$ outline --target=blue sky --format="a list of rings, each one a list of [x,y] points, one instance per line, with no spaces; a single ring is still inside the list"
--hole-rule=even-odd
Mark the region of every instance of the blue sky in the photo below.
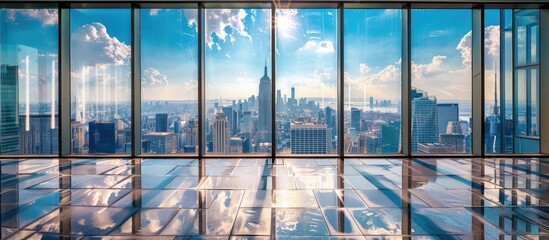
[[[266,9],[207,9],[206,14],[206,81],[207,99],[228,98],[246,98],[253,94],[257,96],[259,80],[263,74],[263,68],[266,58],[270,77],[271,10]],[[336,97],[337,77],[337,11],[333,9],[282,9],[277,12],[278,23],[277,36],[277,88],[289,96],[289,87],[295,86],[298,97]],[[171,10],[142,9],[142,36],[141,40],[144,99],[164,98],[170,100],[196,99],[197,59],[196,10]],[[471,10],[412,10],[412,61],[415,70],[413,84],[442,99],[471,100],[470,87],[471,78],[467,63],[467,35],[471,29]],[[345,11],[345,60],[346,84],[351,84],[351,96],[359,98],[372,96],[376,98],[398,100],[400,96],[400,10],[370,10],[350,9]],[[130,58],[126,52],[131,42],[130,29],[130,9],[72,9],[71,14],[71,32],[103,28],[99,25],[84,29],[85,24],[100,23],[106,31],[105,40],[116,49],[99,57],[121,66],[127,66]],[[56,50],[56,24],[50,14],[39,12],[29,13],[19,12],[14,14],[2,11],[2,31],[10,31],[10,35],[3,34],[2,42],[15,42],[33,47]],[[498,22],[493,12],[487,11],[487,26]],[[36,33],[37,38],[28,38],[28,32]],[[93,40],[100,42],[101,36]]]

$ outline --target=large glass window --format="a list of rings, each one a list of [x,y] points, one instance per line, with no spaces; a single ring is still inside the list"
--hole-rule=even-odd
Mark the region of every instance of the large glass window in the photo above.
[[[198,72],[198,67],[196,19],[197,9],[141,9],[141,94],[142,98],[141,107],[141,129],[142,133],[141,146],[142,154],[171,154],[196,153],[198,142],[198,84],[197,80]]]
[[[412,153],[471,153],[471,103],[472,98],[471,61],[472,35],[471,31],[472,13],[471,9],[413,9],[411,26],[412,32],[411,38],[412,50],[412,92],[411,96],[412,114]]]
[[[345,60],[345,82],[344,95],[345,107],[344,118],[345,122],[344,129],[345,153],[370,154],[397,154],[400,150],[401,117],[400,113],[401,87],[401,46],[402,42],[401,29],[401,9],[345,9],[345,21],[344,51]]]
[[[71,153],[76,154],[109,154],[130,153],[131,149],[131,64],[131,40],[130,9],[70,9],[70,16],[71,98]]]
[[[58,62],[58,14],[57,9],[0,9],[0,92],[1,96],[0,105],[0,154],[58,154],[58,112],[57,105],[58,97],[57,93],[58,81],[57,72]]]
[[[205,9],[205,16],[205,94],[205,108],[206,112],[204,125],[205,137],[205,149],[207,154],[224,154],[271,153],[272,125],[272,103],[271,44],[271,18],[270,9]]]
[[[276,151],[283,154],[320,154],[337,153],[338,124],[337,89],[338,82],[337,65],[337,53],[338,49],[337,34],[337,9],[276,9],[276,24],[277,62],[276,67],[277,85],[276,135],[277,147]]]
[[[514,60],[515,104],[515,138],[514,149],[516,153],[539,153],[539,119],[538,114],[539,92],[539,82],[538,73],[539,65],[538,56],[539,48],[538,44],[539,40],[539,10],[533,9],[525,10],[513,10],[513,16],[514,26],[513,30],[514,38]]]

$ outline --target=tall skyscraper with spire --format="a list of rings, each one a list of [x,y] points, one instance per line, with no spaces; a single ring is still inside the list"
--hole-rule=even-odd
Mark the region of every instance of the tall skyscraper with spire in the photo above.
[[[501,139],[501,130],[500,126],[501,122],[500,117],[500,107],[498,106],[497,85],[497,73],[495,65],[494,68],[494,104],[491,108],[490,116],[486,116],[485,123],[485,144],[486,146],[485,151],[488,153],[501,153],[501,145],[500,147]]]
[[[271,142],[272,112],[271,100],[272,88],[271,80],[267,74],[267,64],[265,60],[264,74],[262,78],[260,79],[258,101],[258,138],[259,142]]]

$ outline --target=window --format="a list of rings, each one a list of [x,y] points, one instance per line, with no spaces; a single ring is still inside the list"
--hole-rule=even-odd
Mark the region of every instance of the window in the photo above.
[[[276,130],[277,152],[284,154],[337,154],[338,125],[337,88],[338,83],[337,62],[338,43],[337,39],[338,29],[336,24],[337,16],[337,9],[276,9],[276,39],[277,47],[276,82],[277,89]]]
[[[205,85],[206,100],[205,133],[205,142],[206,154],[243,154],[256,153],[270,154],[272,146],[272,101],[271,46],[271,13],[270,9],[205,9]]]
[[[57,93],[58,83],[58,75],[57,71],[58,63],[58,14],[57,9],[18,9],[10,8],[8,9],[0,9],[0,93],[2,97],[0,101],[1,116],[0,129],[0,154],[58,154],[58,97]]]
[[[70,9],[70,21],[71,39],[70,43],[71,69],[71,149],[73,154],[108,154],[131,153],[131,81],[131,52],[130,9]]]
[[[412,9],[411,35],[412,57],[412,92],[411,96],[412,114],[412,153],[471,153],[471,108],[472,96],[471,65],[472,11],[468,9]]]
[[[141,127],[142,136],[141,143],[142,154],[178,154],[197,153],[198,137],[198,40],[196,25],[197,9],[152,9],[140,9],[141,37]]]
[[[345,109],[344,118],[345,122],[344,131],[344,152],[352,154],[396,154],[400,152],[401,120],[400,110],[401,90],[401,47],[402,41],[401,30],[401,9],[345,9],[345,34],[344,38],[345,56],[345,84],[344,93]]]

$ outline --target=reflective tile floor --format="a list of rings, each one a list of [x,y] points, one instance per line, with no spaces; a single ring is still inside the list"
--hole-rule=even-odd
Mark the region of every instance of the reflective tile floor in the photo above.
[[[0,192],[1,222],[1,239],[98,239],[188,239],[268,239],[272,238],[335,239],[549,239],[549,159],[484,159],[460,158],[454,159],[300,159],[222,159],[183,160],[179,159],[17,159],[1,161],[1,188]]]

